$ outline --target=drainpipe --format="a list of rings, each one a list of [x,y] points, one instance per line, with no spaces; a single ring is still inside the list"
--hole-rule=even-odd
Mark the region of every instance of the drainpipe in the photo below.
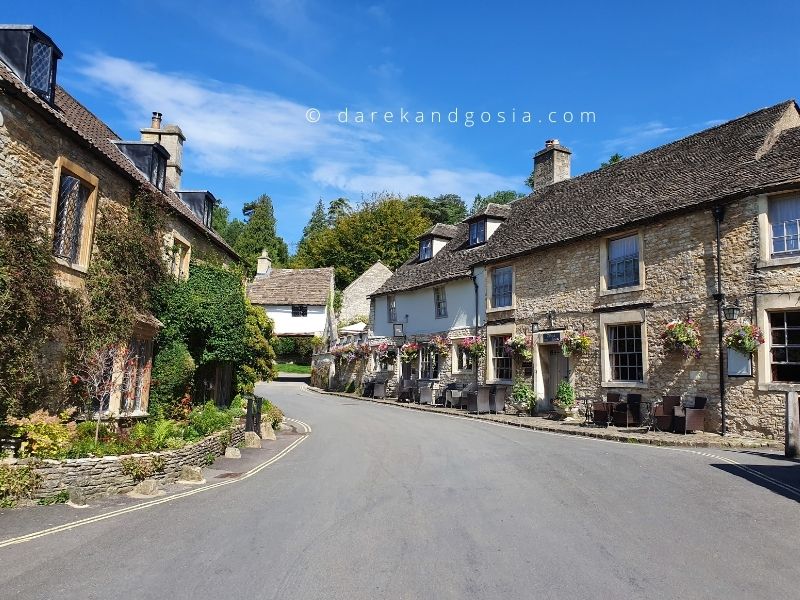
[[[477,337],[479,332],[479,286],[476,274],[473,266],[471,278],[473,283],[474,289],[475,315],[474,336]],[[477,388],[479,381],[479,359],[475,356],[475,363],[474,367],[475,371],[475,383]]]
[[[726,436],[726,394],[724,364],[723,315],[723,305],[725,298],[722,287],[721,256],[721,223],[724,219],[725,207],[718,205],[713,207],[713,214],[715,219],[716,241],[716,263],[717,285],[716,293],[713,296],[717,303],[718,335],[719,361],[719,385],[721,416],[721,435]]]

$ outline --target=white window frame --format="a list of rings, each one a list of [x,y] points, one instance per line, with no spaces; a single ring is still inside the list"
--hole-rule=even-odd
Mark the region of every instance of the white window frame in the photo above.
[[[601,387],[610,388],[648,388],[649,373],[648,331],[645,312],[641,310],[631,310],[612,313],[602,313],[599,318],[600,338],[601,378]],[[630,325],[639,324],[641,328],[642,352],[642,362],[643,380],[639,382],[633,381],[620,381],[611,379],[613,371],[610,358],[610,347],[608,331],[609,326],[616,325]]]
[[[646,273],[645,262],[645,255],[644,236],[642,230],[632,230],[601,238],[599,247],[600,269],[600,274],[599,291],[600,295],[609,295],[644,290],[646,286],[645,277]],[[610,275],[609,272],[609,244],[613,241],[633,236],[637,236],[637,240],[639,259],[639,283],[634,285],[622,287],[609,288]]]
[[[765,343],[760,345],[756,351],[757,373],[758,380],[757,385],[759,391],[779,391],[784,392],[793,391],[800,392],[800,383],[772,381],[771,357],[772,337],[769,316],[770,312],[791,311],[800,310],[800,293],[788,292],[784,294],[758,295],[756,301],[756,323],[762,331],[765,338]]]
[[[396,294],[389,294],[386,296],[387,310],[387,323],[397,323],[397,315]]]
[[[474,366],[476,363],[472,356],[461,344],[464,338],[452,338],[451,357],[451,373],[472,373],[474,370]],[[460,355],[465,357],[463,369],[461,365]]]
[[[742,202],[756,200],[758,207],[759,249],[759,260],[757,264],[757,268],[765,268],[788,265],[796,265],[800,264],[800,253],[790,255],[773,257],[772,250],[772,229],[769,219],[769,200],[789,196],[796,196],[800,194],[800,190],[794,190],[785,193],[769,195],[763,194],[746,199]]]
[[[510,310],[516,307],[516,296],[515,292],[516,280],[516,273],[513,265],[509,264],[495,266],[487,270],[487,299],[488,311],[495,311]],[[501,306],[496,306],[494,288],[495,273],[502,269],[510,269],[511,277],[510,304]]]
[[[494,361],[494,349],[492,343],[492,337],[499,336],[505,338],[512,337],[515,332],[515,326],[513,322],[500,325],[491,325],[486,328],[486,358],[485,362],[486,368],[486,379],[487,383],[495,383],[508,384],[513,383],[513,377],[516,365],[514,355],[511,356],[511,369],[512,379],[499,379],[496,377]]]
[[[469,227],[469,246],[476,246],[485,243],[487,238],[487,220],[484,218],[470,222]],[[482,237],[478,236],[479,230],[479,225],[482,225]],[[474,230],[475,235],[473,235],[473,226]]]
[[[430,260],[433,256],[433,238],[425,238],[420,241],[419,250],[419,261],[425,261]]]
[[[447,302],[445,286],[437,286],[433,288],[434,302],[434,310],[435,318],[438,319],[447,318]]]

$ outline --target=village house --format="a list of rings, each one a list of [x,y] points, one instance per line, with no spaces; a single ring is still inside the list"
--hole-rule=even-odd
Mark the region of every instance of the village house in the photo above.
[[[334,269],[330,267],[307,269],[294,269],[272,268],[272,262],[265,250],[258,260],[256,275],[247,288],[247,296],[252,304],[263,308],[268,316],[274,321],[275,336],[301,338],[324,337],[328,339],[336,339],[332,304],[334,291]]]
[[[570,151],[553,139],[534,158],[535,193],[508,205],[507,219],[472,253],[460,249],[470,242],[461,223],[460,238],[453,237],[429,262],[430,276],[422,281],[408,276],[409,265],[399,269],[376,294],[376,328],[382,310],[387,310],[386,323],[402,324],[405,336],[427,337],[426,315],[399,307],[400,298],[475,275],[486,307],[486,323],[478,326],[487,341],[485,363],[479,366],[479,377],[488,382],[511,384],[522,368],[519,359],[508,353],[505,341],[512,335],[527,335],[534,357],[529,372],[542,410],[550,407],[560,382],[569,380],[580,397],[600,400],[610,393],[641,395],[645,402],[676,395],[689,407],[697,396],[706,398],[705,430],[781,438],[787,422],[797,421],[797,392],[800,387],[800,229],[800,115],[795,101],[787,101],[575,178],[570,178]],[[737,325],[753,323],[763,331],[765,342],[757,347],[753,359],[725,348],[723,337]],[[686,355],[669,350],[666,333],[669,322],[689,323],[700,333],[699,347]],[[564,337],[581,333],[589,339],[589,349],[566,357],[560,345]],[[470,303],[462,298],[456,310],[469,311]],[[455,306],[448,294],[448,310]]]
[[[227,265],[239,260],[238,256],[209,225],[214,198],[208,191],[183,191],[181,187],[183,132],[175,125],[161,126],[161,113],[154,113],[148,127],[141,129],[141,140],[125,141],[57,83],[57,67],[63,53],[47,35],[34,26],[0,25],[0,210],[13,206],[26,209],[36,224],[45,226],[50,235],[59,284],[80,291],[93,258],[95,225],[98,213],[113,206],[124,210],[140,187],[154,195],[166,209],[165,257],[176,277],[187,278],[191,258],[208,257]],[[126,398],[113,393],[108,409],[109,414],[137,416],[147,414],[153,341],[161,324],[151,315],[141,315],[130,343],[138,358],[126,376],[137,382]]]

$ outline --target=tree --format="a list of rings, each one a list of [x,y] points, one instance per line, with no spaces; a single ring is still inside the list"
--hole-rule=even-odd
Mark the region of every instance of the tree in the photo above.
[[[229,209],[221,205],[214,205],[212,213],[212,227],[232,248],[245,226],[244,222],[238,219],[230,220],[230,216]]]
[[[324,204],[321,198],[319,199],[311,216],[308,223],[304,228],[300,244],[302,244],[304,240],[318,232],[327,228],[329,223]]]
[[[331,201],[328,208],[327,219],[328,225],[333,227],[338,219],[352,212],[352,208],[347,198],[340,197]]]
[[[282,238],[276,234],[276,222],[271,198],[263,193],[256,201],[247,203],[243,206],[243,213],[246,218],[246,222],[235,242],[234,249],[243,259],[250,273],[254,274],[258,258],[266,248],[274,264],[278,266],[286,264],[288,257],[288,247]]]
[[[417,238],[432,225],[419,209],[398,198],[381,196],[376,200],[366,201],[351,213],[340,217],[331,228],[321,231],[306,241],[298,258],[298,263],[308,267],[318,267],[331,266],[335,267],[337,289],[343,289],[379,259],[392,270],[404,263],[417,249]]]
[[[499,190],[485,197],[478,194],[475,198],[472,205],[470,215],[478,214],[488,206],[489,203],[500,204],[507,204],[524,196],[524,195],[513,190]]]
[[[610,156],[608,160],[601,163],[601,168],[614,164],[620,161],[624,158],[621,154],[617,153],[615,153]]]
[[[431,199],[425,196],[419,195],[413,195],[406,198],[406,202],[412,207],[417,209],[427,218],[433,223],[440,223],[455,224],[465,219],[467,215],[466,205],[459,195],[453,194],[444,194]]]

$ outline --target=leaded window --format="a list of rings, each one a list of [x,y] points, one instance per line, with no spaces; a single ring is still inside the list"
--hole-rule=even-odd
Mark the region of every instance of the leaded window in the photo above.
[[[486,242],[486,219],[482,219],[477,221],[470,223],[469,236],[469,245],[472,246]]]
[[[512,358],[507,349],[505,336],[491,336],[492,354],[492,359],[495,379],[509,380],[512,379]]]
[[[492,308],[505,307],[510,307],[512,304],[512,293],[513,271],[512,267],[495,268],[492,272]]]
[[[78,263],[84,215],[90,192],[89,188],[78,178],[63,172],[60,179],[59,191],[54,230],[53,251],[54,255],[65,259],[72,263]]]
[[[800,253],[800,196],[794,196],[775,198],[770,198],[768,202],[768,215],[771,231],[771,250],[772,256],[787,256]]]
[[[793,382],[800,382],[800,311],[787,311],[783,312],[769,312],[771,340],[770,349],[771,361],[772,381]]]
[[[292,317],[307,317],[307,305],[292,305]]]
[[[32,90],[49,102],[52,102],[52,48],[48,45],[37,41],[33,41],[29,69],[29,85]]]
[[[639,274],[639,262],[640,258],[638,236],[633,235],[608,241],[608,288],[611,289],[638,285],[640,281]]]
[[[447,302],[446,297],[445,290],[444,286],[439,286],[434,288],[435,318],[443,318],[447,317]]]
[[[639,382],[643,381],[643,358],[641,328],[641,324],[632,324],[610,325],[607,330],[608,336],[609,355],[611,370],[612,381],[624,381]]]

